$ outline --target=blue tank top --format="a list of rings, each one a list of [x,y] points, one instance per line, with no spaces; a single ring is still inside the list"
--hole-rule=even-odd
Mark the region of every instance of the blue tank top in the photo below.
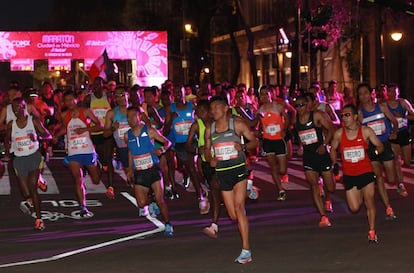
[[[126,114],[122,114],[120,111],[118,106],[114,108],[114,117],[113,122],[117,122],[119,123],[119,127],[113,134],[117,147],[122,148],[128,147],[127,146],[124,140],[124,136],[126,132],[130,129],[130,127],[128,123]]]
[[[393,108],[387,103],[388,108],[393,115],[396,116],[395,114],[399,113],[399,117],[396,117],[398,124],[398,132],[405,131],[403,130],[408,130],[408,121],[406,117],[407,113],[405,109],[403,108],[400,100],[398,100],[398,104],[396,108]]]
[[[194,121],[194,117],[193,104],[190,102],[186,102],[186,108],[182,110],[177,109],[176,103],[172,103],[171,106],[171,113],[177,113],[178,116],[173,119],[172,125],[172,129],[176,143],[184,143],[188,140],[187,139],[189,132],[189,130],[191,126]]]
[[[149,136],[147,127],[148,126],[144,125],[140,132],[139,136],[135,136],[132,131],[133,130],[128,130],[128,148],[131,153],[132,157],[132,164],[134,169],[139,171],[148,169],[159,163],[159,159],[153,152],[154,148],[154,144],[151,140]]]
[[[387,119],[377,103],[373,104],[375,105],[374,111],[370,112],[369,112],[362,107],[361,108],[362,115],[363,117],[362,124],[369,127],[374,130],[375,133],[379,139],[383,142],[387,141],[390,133],[391,131],[391,124],[389,120]]]

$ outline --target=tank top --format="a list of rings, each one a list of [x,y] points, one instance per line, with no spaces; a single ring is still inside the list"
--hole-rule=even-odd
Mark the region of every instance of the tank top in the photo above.
[[[285,122],[283,118],[280,114],[278,110],[279,106],[277,103],[272,103],[272,107],[271,107],[270,111],[266,112],[263,111],[263,107],[260,107],[259,111],[262,115],[262,117],[260,118],[263,130],[263,138],[269,140],[279,140],[283,138],[282,135],[282,130],[283,132],[285,126]]]
[[[36,152],[39,148],[39,144],[35,128],[30,114],[27,118],[27,125],[23,128],[19,128],[15,119],[13,122],[12,125],[11,137],[12,143],[12,148],[15,156],[27,156],[32,154]],[[31,139],[30,134],[33,134],[35,139],[33,142]]]
[[[193,104],[190,102],[186,102],[186,108],[182,110],[177,109],[176,103],[172,103],[171,106],[171,113],[177,113],[178,116],[173,119],[172,125],[172,129],[174,133],[175,142],[178,143],[184,143],[188,140],[187,139],[189,132],[189,130],[191,126],[194,121],[194,117]]]
[[[376,102],[374,105],[375,107],[373,111],[369,112],[362,107],[361,106],[362,117],[363,115],[362,125],[368,126],[368,127],[372,128],[379,139],[383,142],[388,140],[388,137],[391,131],[391,126],[390,121],[386,118],[384,114],[381,110],[379,105]]]
[[[299,120],[299,116],[297,116],[297,120],[295,124],[295,129],[297,132],[302,145],[305,152],[315,152],[318,147],[323,144],[323,131],[321,127],[317,127],[314,123],[313,117],[315,112],[311,111],[310,112],[309,118],[308,120],[305,124],[301,124]]]
[[[405,131],[403,130],[408,130],[408,121],[406,117],[407,113],[405,109],[402,107],[401,100],[398,99],[398,104],[396,108],[392,108],[388,102],[387,103],[388,108],[393,115],[397,114],[397,112],[400,116],[401,117],[396,117],[398,124],[398,132]]]
[[[360,125],[358,131],[356,138],[351,140],[347,137],[344,127],[342,130],[342,136],[339,145],[339,150],[341,153],[343,171],[345,175],[353,176],[357,176],[365,173],[373,171],[372,166],[367,153],[368,144],[363,137],[362,131],[362,127]]]
[[[130,129],[130,127],[127,120],[127,115],[121,113],[119,108],[117,105],[114,109],[114,117],[113,122],[117,122],[120,124],[119,125],[118,129],[113,132],[113,136],[115,141],[118,148],[125,148],[128,146],[127,145],[124,140],[124,136],[126,132]]]
[[[237,135],[234,128],[234,119],[232,116],[229,120],[228,130],[221,132],[216,132],[216,124],[217,123],[213,122],[211,128],[211,135],[212,145],[215,156],[218,161],[216,167],[216,171],[223,171],[232,169],[236,168],[245,164],[245,153],[242,151],[238,151],[234,148],[235,143],[241,143],[240,136]]]
[[[69,156],[79,154],[87,154],[94,153],[95,151],[89,132],[87,131],[81,134],[76,134],[74,130],[78,128],[89,127],[89,123],[84,115],[83,108],[79,108],[79,116],[76,118],[72,118],[69,111],[66,112],[65,120],[65,124],[67,129],[67,142],[68,154]]]
[[[134,169],[138,171],[145,170],[150,168],[159,163],[159,159],[153,152],[154,148],[154,144],[151,140],[148,133],[147,125],[143,125],[143,126],[138,136],[135,136],[131,129],[128,130],[128,148],[131,153],[132,159],[132,164]]]
[[[96,117],[104,124],[105,124],[105,118],[107,111],[111,110],[111,105],[110,105],[106,95],[105,92],[101,98],[97,98],[92,92],[91,94],[91,99],[90,108]],[[103,134],[103,131],[97,131],[99,132],[94,132],[90,134],[95,135]]]

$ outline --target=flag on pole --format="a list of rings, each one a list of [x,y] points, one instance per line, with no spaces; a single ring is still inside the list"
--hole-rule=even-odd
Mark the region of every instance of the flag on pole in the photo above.
[[[108,77],[112,74],[113,68],[109,59],[108,56],[106,49],[105,49],[102,55],[97,58],[92,65],[89,71],[89,75],[92,82],[98,76],[102,78],[106,81],[108,80]]]

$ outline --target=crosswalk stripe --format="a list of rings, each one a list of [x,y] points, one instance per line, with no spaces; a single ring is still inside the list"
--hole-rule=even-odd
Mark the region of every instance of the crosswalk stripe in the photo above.
[[[3,175],[0,179],[0,195],[10,195],[11,193],[10,179],[9,177],[8,166],[7,162],[3,162],[5,170],[4,174]]]

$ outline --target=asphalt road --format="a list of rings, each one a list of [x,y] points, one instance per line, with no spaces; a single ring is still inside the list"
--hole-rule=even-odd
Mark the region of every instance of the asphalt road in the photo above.
[[[343,188],[340,183],[333,199],[334,212],[329,215],[333,227],[318,228],[319,217],[313,205],[308,185],[304,178],[300,159],[294,159],[289,165],[289,182],[285,184],[288,198],[282,202],[276,201],[276,192],[270,178],[269,170],[263,158],[252,165],[255,172],[255,185],[261,189],[259,200],[247,200],[246,210],[249,218],[253,262],[242,266],[233,262],[240,252],[241,244],[236,225],[228,219],[223,206],[219,223],[219,239],[211,239],[202,233],[202,228],[210,225],[210,215],[199,215],[195,194],[178,186],[181,199],[168,202],[176,236],[170,238],[163,236],[161,219],[149,217],[139,217],[133,199],[131,190],[125,185],[120,171],[116,177],[116,199],[110,200],[104,194],[105,187],[101,184],[96,186],[88,182],[88,205],[94,216],[88,219],[78,219],[78,203],[75,201],[72,178],[60,158],[54,158],[47,165],[44,175],[49,182],[48,192],[42,194],[42,210],[47,228],[42,232],[33,231],[34,219],[18,210],[21,199],[16,180],[11,169],[0,179],[0,206],[1,210],[0,241],[0,272],[69,272],[73,273],[88,272],[141,272],[145,273],[178,272],[213,272],[217,273],[238,272],[414,272],[414,263],[412,251],[414,247],[414,177],[412,169],[404,169],[404,175],[409,194],[406,198],[400,197],[391,185],[388,190],[391,203],[398,218],[393,221],[385,221],[385,209],[377,196],[377,224],[378,244],[369,244],[367,240],[367,222],[364,208],[357,214],[350,213],[345,202]]]

